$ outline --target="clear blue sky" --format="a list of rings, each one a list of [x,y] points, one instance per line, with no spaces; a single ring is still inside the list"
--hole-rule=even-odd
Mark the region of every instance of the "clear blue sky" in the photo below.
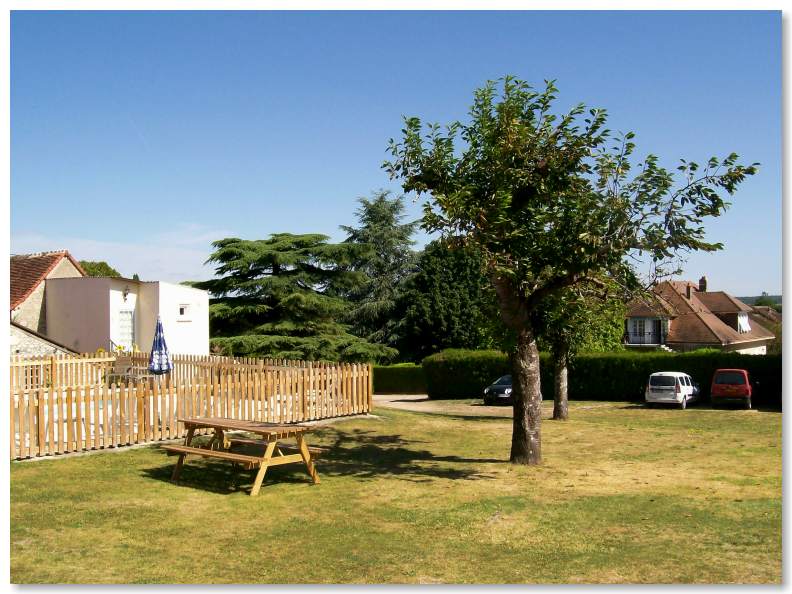
[[[540,84],[544,78],[557,79],[563,106],[581,102],[609,109],[611,129],[636,131],[639,156],[652,151],[671,167],[679,157],[701,161],[733,151],[763,165],[759,175],[744,184],[725,215],[708,225],[709,238],[727,245],[722,253],[691,256],[686,266],[686,277],[708,276],[710,287],[741,295],[781,292],[781,12],[369,12],[365,13],[205,12],[14,12],[11,19],[12,252],[68,248],[78,259],[105,259],[124,274],[173,281],[211,276],[211,268],[201,266],[210,252],[210,240],[228,236],[262,238],[273,232],[321,232],[341,241],[340,224],[354,224],[355,199],[379,188],[400,189],[380,168],[389,137],[398,137],[403,113],[444,123],[465,116],[475,87],[507,73]],[[411,216],[420,216],[420,204],[409,202]]]

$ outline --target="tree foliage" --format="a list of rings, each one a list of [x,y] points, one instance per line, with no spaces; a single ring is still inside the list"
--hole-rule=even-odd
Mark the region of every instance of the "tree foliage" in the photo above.
[[[383,165],[392,177],[402,179],[402,189],[430,196],[424,207],[424,227],[480,249],[497,295],[502,319],[517,336],[513,358],[515,403],[511,461],[532,464],[541,462],[541,397],[539,364],[534,317],[542,299],[585,282],[594,282],[602,272],[636,289],[640,285],[629,264],[629,258],[644,255],[651,260],[654,278],[679,270],[679,259],[692,250],[717,251],[722,244],[706,241],[704,222],[707,217],[720,215],[727,205],[722,194],[733,194],[745,178],[756,173],[756,164],[741,165],[736,154],[709,159],[703,167],[681,159],[675,173],[661,166],[658,158],[651,154],[635,163],[633,133],[610,135],[605,110],[578,105],[565,113],[554,113],[557,89],[552,81],[539,91],[523,81],[506,76],[498,87],[492,81],[476,91],[467,122],[453,122],[444,128],[437,124],[424,125],[418,117],[406,117],[401,140],[389,142],[392,159]]]
[[[90,261],[82,260],[78,262],[89,277],[112,277],[116,278],[121,277],[120,273],[106,262],[104,261]]]
[[[359,198],[360,206],[356,213],[358,220],[358,227],[344,226],[340,227],[349,234],[345,242],[357,244],[365,248],[354,258],[350,269],[362,274],[364,280],[347,295],[353,304],[348,317],[353,333],[369,341],[393,346],[397,338],[395,331],[397,321],[394,316],[399,288],[414,265],[415,255],[411,248],[414,243],[412,237],[418,225],[418,221],[403,223],[405,212],[403,197],[390,198],[390,191],[378,191],[371,199]]]
[[[535,317],[539,336],[538,343],[540,349],[550,352],[553,361],[555,378],[553,394],[554,402],[553,419],[564,420],[568,419],[568,371],[570,364],[577,354],[583,352],[621,351],[626,310],[624,297],[615,282],[601,275],[597,284],[581,283],[545,297],[539,305]]]
[[[500,343],[504,331],[499,319],[493,291],[484,273],[483,261],[479,252],[471,247],[451,249],[441,240],[435,240],[427,245],[419,257],[415,273],[407,279],[399,301],[398,311],[401,317],[398,327],[399,339],[398,346],[402,359],[418,362],[427,356],[448,348],[483,349],[491,348]]]
[[[766,292],[762,292],[761,296],[756,298],[753,304],[757,306],[768,306],[774,309],[779,312],[781,312],[781,304],[779,303],[772,297]]]
[[[361,247],[354,244],[329,244],[326,236],[318,234],[295,235],[287,233],[277,233],[264,240],[223,239],[212,243],[215,250],[206,262],[216,264],[216,279],[193,283],[197,287],[209,291],[213,297],[210,307],[210,321],[213,347],[233,355],[316,360],[368,361],[389,359],[396,355],[395,350],[368,342],[350,334],[347,325],[340,322],[350,304],[342,297],[360,285],[361,273],[349,270],[349,265],[360,255]]]
[[[604,352],[617,351],[623,348],[624,323],[626,312],[625,301],[618,289],[611,283],[611,292],[604,291],[598,286],[583,284],[561,291],[548,297],[541,303],[536,315],[539,335],[538,343],[541,349],[553,353],[564,353],[566,359],[570,360],[582,352]]]

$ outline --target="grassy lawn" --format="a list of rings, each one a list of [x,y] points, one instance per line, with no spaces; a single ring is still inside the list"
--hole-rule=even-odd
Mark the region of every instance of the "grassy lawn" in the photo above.
[[[318,467],[323,483],[314,487],[298,465],[272,468],[258,497],[247,496],[253,473],[241,472],[236,483],[229,464],[191,459],[184,467],[181,487],[168,483],[174,460],[155,447],[11,464],[11,578],[14,583],[87,582],[118,583],[265,582],[269,583],[366,582],[426,583],[445,582],[781,582],[781,413],[693,408],[686,411],[644,408],[623,403],[571,403],[571,421],[543,423],[544,466],[531,468],[508,465],[511,419],[486,415],[460,416],[455,402],[438,415],[376,407],[377,418],[350,419],[326,426],[312,434],[311,443],[329,446],[331,451]]]

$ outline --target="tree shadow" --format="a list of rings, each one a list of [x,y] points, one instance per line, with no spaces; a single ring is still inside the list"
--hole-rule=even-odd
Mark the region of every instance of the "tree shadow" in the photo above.
[[[511,421],[513,418],[513,413],[509,415],[485,414],[467,414],[431,413],[425,413],[428,414],[442,415],[446,419],[463,422],[486,421]]]
[[[506,464],[508,459],[470,458],[452,455],[437,455],[422,445],[428,442],[407,439],[397,434],[389,435],[362,429],[345,430],[328,427],[311,433],[307,440],[311,446],[319,446],[327,451],[315,462],[319,477],[351,477],[361,480],[371,480],[386,477],[426,484],[439,479],[470,480],[493,479],[496,475],[481,470],[480,464]],[[181,471],[179,485],[224,494],[250,490],[257,470],[235,469],[230,463],[190,456]],[[279,483],[310,483],[304,464],[297,463],[268,468],[262,488]],[[177,459],[174,455],[170,464],[143,469],[142,474],[148,478],[169,482]],[[254,446],[234,446],[239,453],[259,454],[261,450]]]

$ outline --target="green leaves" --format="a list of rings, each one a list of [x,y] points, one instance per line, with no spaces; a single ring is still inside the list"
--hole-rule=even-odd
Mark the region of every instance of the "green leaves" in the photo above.
[[[121,277],[120,273],[106,262],[104,261],[88,261],[82,260],[78,262],[88,276],[93,277]]]
[[[216,264],[217,278],[193,285],[211,291],[210,321],[212,344],[233,355],[285,358],[366,361],[392,359],[397,351],[380,345],[374,345],[349,333],[347,325],[341,322],[350,307],[344,296],[365,282],[364,273],[350,269],[366,250],[365,246],[353,243],[329,244],[326,236],[319,234],[296,235],[287,233],[277,233],[264,240],[221,239],[213,243],[215,250],[207,261]]]
[[[661,166],[657,157],[650,154],[636,164],[632,159],[636,148],[633,131],[611,137],[605,109],[577,105],[565,113],[554,112],[557,90],[554,81],[546,81],[543,90],[508,75],[496,82],[489,81],[474,93],[468,119],[443,128],[435,124],[425,127],[418,117],[406,117],[402,142],[389,144],[391,159],[383,165],[393,179],[400,179],[405,190],[426,196],[424,229],[460,238],[480,249],[490,271],[513,277],[520,298],[528,309],[545,296],[603,271],[632,284],[624,262],[640,253],[651,255],[654,274],[662,277],[677,269],[679,260],[692,250],[718,250],[721,244],[705,241],[705,218],[720,215],[728,206],[725,196],[732,195],[747,177],[756,173],[758,164],[742,165],[734,152],[721,159],[711,157],[703,167],[692,161],[681,161],[674,173]]]
[[[490,348],[504,338],[505,332],[499,320],[493,291],[484,273],[485,266],[479,251],[472,247],[454,246],[448,241],[436,240],[428,244],[418,260],[415,274],[408,279],[400,296],[396,312],[400,319],[396,330],[399,337],[398,346],[403,359],[419,362],[424,357],[445,348]]]

